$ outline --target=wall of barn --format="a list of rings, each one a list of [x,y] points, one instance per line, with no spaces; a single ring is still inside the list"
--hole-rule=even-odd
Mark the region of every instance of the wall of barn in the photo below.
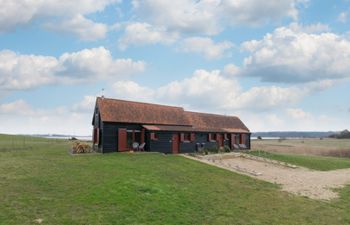
[[[157,134],[159,140],[150,140],[150,135],[151,131],[147,131],[146,134],[146,146],[150,147],[145,149],[151,151],[156,152],[160,152],[168,154],[168,153],[172,153],[172,135],[175,134],[181,134],[182,132],[160,131],[155,131],[153,132]],[[196,145],[197,143],[202,144],[204,144],[205,148],[213,148],[217,147],[217,143],[216,141],[210,142],[208,140],[208,133],[204,133],[200,132],[202,133],[195,133],[195,140],[193,141],[187,141],[179,142],[179,153],[188,153],[195,152],[196,150]]]
[[[103,153],[115,152],[118,151],[118,129],[121,128],[125,128],[128,130],[141,130],[142,126],[137,124],[117,123],[103,122],[102,131],[102,149]]]
[[[158,152],[165,153],[172,153],[172,141],[171,143],[173,132],[165,131],[147,131],[146,134],[146,147],[146,151]],[[151,140],[150,135],[152,133],[156,133],[158,136],[158,140]]]
[[[100,147],[103,153],[115,152],[118,151],[118,128],[125,128],[128,130],[141,130],[142,126],[138,124],[113,123],[107,122],[102,122],[100,128],[101,142],[100,140],[101,146]],[[172,135],[181,133],[183,132],[165,131],[153,131],[158,135],[158,140],[151,140],[150,135],[152,131],[145,131],[145,151],[149,151],[165,153],[172,153]],[[197,143],[202,145],[206,148],[213,148],[218,147],[218,143],[215,141],[208,141],[208,132],[196,132],[194,141],[184,141],[179,143],[179,153],[188,153],[195,152]],[[245,134],[245,144],[250,150],[250,134]],[[224,140],[224,145],[228,147],[230,146],[230,140]],[[95,123],[100,120],[95,119]],[[99,126],[97,123],[95,126]]]

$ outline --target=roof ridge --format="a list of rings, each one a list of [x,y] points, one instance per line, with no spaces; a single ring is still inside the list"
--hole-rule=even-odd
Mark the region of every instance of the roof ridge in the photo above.
[[[176,106],[166,105],[155,103],[142,102],[134,101],[127,100],[121,99],[108,98],[104,97],[103,98],[101,97],[97,97],[97,99],[103,100],[105,99],[115,101],[119,101],[133,103],[148,105],[158,106],[163,107],[169,107],[181,109],[184,111],[185,111],[183,107]]]
[[[183,112],[188,113],[193,113],[198,114],[209,115],[214,116],[225,117],[229,117],[240,118],[237,116],[224,115],[212,113],[199,112],[189,111],[186,110]]]

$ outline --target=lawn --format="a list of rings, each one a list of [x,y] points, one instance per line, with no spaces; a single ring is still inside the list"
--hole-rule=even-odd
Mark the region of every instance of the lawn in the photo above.
[[[35,224],[35,219],[42,219],[44,224],[207,224],[350,224],[350,186],[341,190],[339,199],[328,202],[313,200],[282,192],[278,186],[178,156],[152,153],[137,154],[123,153],[78,155],[74,156],[68,154],[69,142],[44,139],[28,139],[23,143],[23,137],[0,136],[0,224]]]
[[[317,170],[324,171],[333,170],[337,169],[350,168],[350,158],[343,158],[331,157],[317,156],[305,155],[276,153],[263,151],[259,151],[255,150],[256,151],[250,151],[249,154],[250,154],[271,159],[285,162],[312,169]]]

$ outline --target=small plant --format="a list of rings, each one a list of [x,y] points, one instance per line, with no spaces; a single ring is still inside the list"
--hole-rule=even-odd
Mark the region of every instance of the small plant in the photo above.
[[[231,149],[227,146],[225,144],[224,148],[224,152],[229,153],[227,152],[231,152]]]

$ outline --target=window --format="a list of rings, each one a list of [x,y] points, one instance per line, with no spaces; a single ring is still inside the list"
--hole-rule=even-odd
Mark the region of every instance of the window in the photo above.
[[[153,140],[158,140],[158,134],[153,132],[151,133],[150,134],[150,139]]]
[[[235,139],[236,139],[235,142],[237,144],[241,143],[240,142],[240,134],[236,134]]]
[[[225,133],[224,136],[224,140],[229,140],[229,134]]]
[[[195,141],[195,133],[181,133],[180,136],[180,141],[183,142],[191,142]]]
[[[216,133],[209,133],[208,136],[208,141],[213,142],[217,141],[216,140],[216,136],[217,137]]]
[[[185,133],[184,136],[184,141],[190,142],[191,138],[191,134],[189,133]]]

